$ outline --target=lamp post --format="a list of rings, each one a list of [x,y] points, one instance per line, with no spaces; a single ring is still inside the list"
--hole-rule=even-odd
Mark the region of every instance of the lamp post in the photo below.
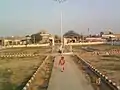
[[[61,9],[60,23],[60,27],[61,35],[61,41],[62,53],[63,51],[63,34],[62,36],[63,32],[62,33],[63,29],[63,13]],[[67,0],[54,0],[60,4],[62,4]]]
[[[14,36],[12,36],[12,46],[13,48],[14,40]]]
[[[29,43],[28,39],[29,41],[30,38],[29,37],[31,36],[27,35],[26,36],[26,48]]]
[[[35,43],[35,34],[34,36],[34,45]]]
[[[90,37],[90,31],[88,27],[88,37]]]

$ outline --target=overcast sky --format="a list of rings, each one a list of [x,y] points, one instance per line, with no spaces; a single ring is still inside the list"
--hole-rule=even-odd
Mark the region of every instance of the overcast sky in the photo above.
[[[98,33],[107,29],[111,28],[114,32],[119,33],[120,33],[120,0],[68,0],[63,4],[59,4],[53,0],[0,0],[0,36],[22,35],[30,34],[38,32],[42,29],[44,29],[51,33],[58,34],[60,34],[60,15],[61,9],[63,12],[63,32],[67,32],[69,30],[73,30],[79,33],[87,34],[88,30],[86,29],[90,28],[90,33]]]

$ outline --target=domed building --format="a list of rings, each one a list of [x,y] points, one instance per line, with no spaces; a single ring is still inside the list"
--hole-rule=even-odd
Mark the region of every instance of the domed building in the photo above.
[[[77,33],[74,31],[71,30],[67,32],[62,36],[65,38],[66,38],[68,44],[70,42],[74,43],[78,41],[79,41],[81,36]]]

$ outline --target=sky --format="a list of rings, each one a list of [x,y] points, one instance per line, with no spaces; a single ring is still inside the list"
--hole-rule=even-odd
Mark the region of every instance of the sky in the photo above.
[[[54,0],[0,0],[0,36],[5,36],[22,35],[31,34],[39,32],[41,30],[47,30],[49,33],[56,34],[60,35],[61,13],[62,12],[63,19],[62,17],[63,27],[63,33],[64,33],[70,30],[73,30],[80,34],[88,34],[88,27],[90,33],[93,34],[99,33],[100,31],[104,31],[110,29],[114,32],[116,33],[120,33],[120,0],[68,0],[61,4]]]

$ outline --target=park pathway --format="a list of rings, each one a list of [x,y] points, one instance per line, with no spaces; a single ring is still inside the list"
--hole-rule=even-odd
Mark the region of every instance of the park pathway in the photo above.
[[[49,85],[47,90],[94,90],[90,83],[89,84],[85,77],[83,73],[81,72],[83,71],[80,71],[75,63],[74,64],[73,57],[66,55],[68,56],[64,56],[66,61],[65,68],[64,72],[61,72],[58,66],[58,62],[60,58],[60,56],[57,56],[55,59],[54,65],[52,73],[50,80]]]

